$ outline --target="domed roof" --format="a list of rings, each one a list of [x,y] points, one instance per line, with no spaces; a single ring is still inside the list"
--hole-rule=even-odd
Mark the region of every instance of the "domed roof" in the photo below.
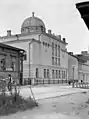
[[[21,28],[31,27],[36,26],[41,26],[45,28],[45,25],[43,21],[39,18],[34,16],[34,11],[32,14],[32,17],[30,17],[24,20],[23,24],[22,24]]]

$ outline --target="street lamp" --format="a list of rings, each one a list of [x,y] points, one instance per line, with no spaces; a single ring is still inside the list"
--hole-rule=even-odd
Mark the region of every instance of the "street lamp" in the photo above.
[[[73,73],[73,83],[72,87],[74,87],[74,73],[75,65],[72,65]]]

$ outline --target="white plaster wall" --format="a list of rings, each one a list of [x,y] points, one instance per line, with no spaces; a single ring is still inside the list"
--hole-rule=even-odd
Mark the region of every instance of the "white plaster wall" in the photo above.
[[[75,66],[74,71],[74,79],[78,79],[78,60],[74,57],[70,55],[68,55],[68,79],[73,79],[73,66]]]

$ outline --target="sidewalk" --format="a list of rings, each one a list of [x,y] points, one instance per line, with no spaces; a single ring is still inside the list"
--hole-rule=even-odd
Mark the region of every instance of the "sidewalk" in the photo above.
[[[76,93],[82,92],[87,91],[85,92],[89,91],[88,89],[73,88],[71,87],[73,86],[65,86],[61,85],[63,86],[55,85],[51,85],[53,86],[42,87],[44,86],[40,87],[33,87],[31,88],[36,100],[45,99],[50,98],[63,96],[70,95]],[[24,97],[25,98],[26,98],[30,96],[32,97],[31,91],[29,85],[28,87],[22,88],[20,90],[20,95]]]
[[[26,88],[31,86],[33,88],[46,87],[50,87],[61,86],[65,86],[70,87],[72,85],[69,85],[65,83],[66,84],[44,84],[34,85],[30,85],[20,86],[20,88]]]

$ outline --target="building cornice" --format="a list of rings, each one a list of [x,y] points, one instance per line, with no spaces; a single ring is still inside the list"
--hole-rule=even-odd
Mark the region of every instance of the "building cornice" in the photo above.
[[[42,34],[45,35],[49,37],[52,38],[64,44],[67,45],[68,43],[67,43],[61,40],[60,38],[57,38],[57,36],[50,34],[42,32],[43,33],[15,34],[15,35],[11,35],[11,36],[4,36],[0,38],[2,42],[10,43],[9,42],[17,42],[17,39],[18,41],[24,41],[24,39],[20,39],[20,37],[22,37],[22,36],[28,36],[29,37],[30,35],[39,35]],[[9,39],[15,38],[16,40],[12,40],[12,41],[3,41],[7,39],[8,40]],[[27,41],[28,39],[25,39]],[[20,39],[20,40],[19,39]]]

